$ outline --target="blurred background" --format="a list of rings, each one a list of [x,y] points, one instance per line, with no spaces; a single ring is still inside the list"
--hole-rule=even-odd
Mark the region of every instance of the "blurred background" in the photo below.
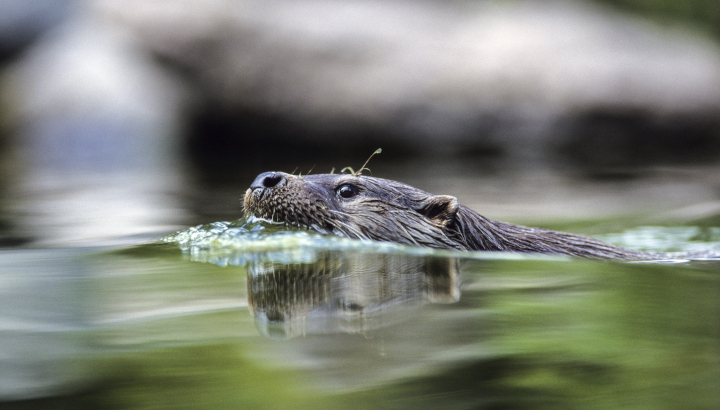
[[[634,213],[640,205],[665,210],[692,205],[704,217],[718,212],[718,155],[720,148],[720,6],[713,0],[648,2],[633,0],[528,2],[522,1],[183,1],[2,1],[0,23],[1,92],[0,147],[0,243],[6,246],[82,246],[133,243],[189,224],[240,217],[240,198],[255,175],[268,170],[323,173],[348,166],[359,167],[378,146],[384,151],[369,164],[375,176],[400,179],[435,193],[451,194],[495,218],[540,220]]]
[[[720,225],[720,4],[715,0],[559,0],[555,1],[325,0],[0,0],[0,273],[0,292],[11,308],[10,319],[0,317],[0,357],[22,358],[0,373],[0,400],[38,397],[63,386],[65,374],[73,384],[87,372],[72,373],[60,365],[56,373],[27,362],[28,352],[44,351],[43,363],[72,363],[85,342],[63,336],[17,338],[17,318],[65,324],[72,331],[84,328],[87,309],[68,298],[67,279],[94,275],[77,253],[144,243],[191,225],[241,218],[241,197],[257,174],[273,170],[305,174],[359,167],[377,147],[384,150],[367,165],[375,176],[399,180],[434,193],[458,196],[459,201],[493,219],[560,228],[585,227],[584,233],[619,231],[630,225]],[[23,276],[29,281],[17,289],[9,279]]]

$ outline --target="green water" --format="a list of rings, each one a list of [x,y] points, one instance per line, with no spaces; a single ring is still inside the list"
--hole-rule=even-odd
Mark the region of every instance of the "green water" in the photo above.
[[[302,231],[282,231],[252,221],[199,226],[176,234],[160,242],[108,253],[77,254],[72,265],[85,273],[57,280],[65,289],[48,291],[63,321],[78,326],[44,332],[66,345],[66,354],[45,362],[61,363],[57,371],[69,377],[65,384],[39,390],[45,397],[8,403],[3,408],[215,409],[222,408],[421,408],[714,409],[720,407],[720,259],[678,260],[655,263],[595,262],[558,257],[442,252],[325,237]],[[654,228],[636,228],[604,239],[653,251],[717,251],[719,231],[712,228]],[[57,254],[37,254],[36,263],[58,263]]]

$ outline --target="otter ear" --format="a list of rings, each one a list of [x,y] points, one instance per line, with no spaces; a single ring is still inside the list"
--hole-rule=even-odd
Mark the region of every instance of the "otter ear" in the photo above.
[[[446,195],[437,195],[428,197],[417,211],[419,213],[439,224],[446,225],[454,221],[459,207],[458,201],[455,197]]]

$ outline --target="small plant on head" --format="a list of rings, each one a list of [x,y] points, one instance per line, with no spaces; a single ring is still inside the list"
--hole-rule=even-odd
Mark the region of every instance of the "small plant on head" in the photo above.
[[[340,172],[345,174],[345,171],[349,171],[353,176],[360,176],[364,170],[370,171],[370,169],[366,167],[372,157],[376,154],[378,154],[382,152],[382,148],[378,148],[375,152],[374,151],[360,169],[356,172],[351,167],[347,167],[343,168]]]
[[[306,173],[306,176],[310,174],[316,165],[312,165],[314,166]],[[302,179],[303,175],[302,177],[302,172],[300,172],[298,176],[298,177]]]

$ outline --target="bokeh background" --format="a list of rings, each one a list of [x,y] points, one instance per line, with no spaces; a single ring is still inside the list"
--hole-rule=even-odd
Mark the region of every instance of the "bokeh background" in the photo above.
[[[360,166],[377,147],[384,150],[369,166],[374,175],[412,182],[432,192],[451,194],[496,218],[543,220],[612,213],[635,214],[639,204],[662,211],[692,205],[700,217],[717,213],[720,126],[720,6],[713,0],[648,2],[635,0],[526,2],[522,1],[194,1],[1,1],[0,33],[2,113],[0,132],[0,239],[5,246],[127,244],[190,224],[240,217],[240,197],[255,175],[266,170],[306,173]]]

